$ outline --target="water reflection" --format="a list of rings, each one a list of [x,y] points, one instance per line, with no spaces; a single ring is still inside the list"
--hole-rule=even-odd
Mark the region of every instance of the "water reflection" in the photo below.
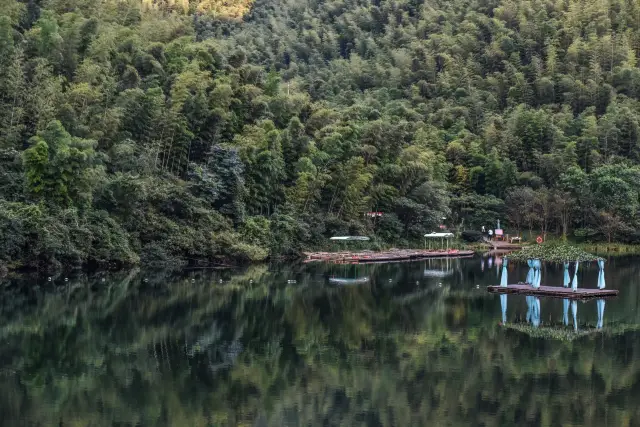
[[[443,278],[451,276],[455,273],[456,269],[460,269],[460,259],[442,258],[444,259],[428,259],[423,262],[424,269],[423,276],[431,278]]]
[[[540,301],[538,297],[532,296],[526,296],[527,308],[526,321],[536,327],[540,326]]]
[[[134,272],[112,276],[80,277],[58,286],[36,278],[4,284],[0,299],[0,410],[3,425],[180,426],[291,426],[546,425],[640,425],[640,370],[640,301],[638,260],[607,262],[609,286],[620,287],[622,297],[607,301],[607,321],[604,327],[604,301],[576,302],[558,300],[487,294],[483,287],[499,282],[505,267],[512,278],[526,276],[526,266],[512,263],[484,271],[477,259],[362,266],[254,266],[244,271]],[[557,322],[577,337],[599,326],[603,332],[572,341],[540,333]],[[563,283],[563,266],[545,268],[545,280]],[[361,279],[370,278],[364,285],[334,286],[330,278]],[[585,280],[595,282],[599,269],[586,266],[580,270]],[[442,278],[426,274],[425,270],[451,272]],[[530,323],[522,322],[523,315],[530,310]]]
[[[526,312],[525,319],[526,323],[536,328],[540,327],[542,318],[541,311],[542,304],[541,300],[546,302],[550,305],[554,303],[553,299],[547,298],[541,298],[534,296],[509,296],[509,298],[518,299],[524,298],[526,305]],[[574,332],[579,332],[578,311],[578,300],[562,299],[562,326],[569,326],[569,308],[571,308],[571,319]],[[595,323],[595,328],[599,330],[603,328],[604,324],[604,312],[606,303],[604,299],[599,299],[596,301],[589,301],[584,304],[595,306],[597,319]],[[507,294],[501,294],[500,298],[501,314],[502,324],[506,324],[508,320],[507,312],[508,298]],[[554,322],[550,321],[550,326],[554,327]]]
[[[604,318],[605,300],[603,299],[598,299],[597,301],[598,315],[597,329],[602,329],[603,325]]]
[[[330,264],[330,277],[328,277],[328,282],[335,285],[359,285],[367,283],[371,280],[368,274],[369,270],[369,266],[365,264],[364,265],[352,264]]]

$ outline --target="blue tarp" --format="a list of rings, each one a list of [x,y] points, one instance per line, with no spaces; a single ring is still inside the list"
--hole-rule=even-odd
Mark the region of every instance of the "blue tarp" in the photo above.
[[[529,259],[527,262],[529,269],[526,280],[526,283],[532,285],[534,284],[534,277],[533,260]]]
[[[572,284],[572,288],[573,290],[577,290],[578,286],[578,275],[579,263],[580,262],[576,261],[576,266],[573,278]]]
[[[533,285],[535,288],[539,288],[541,283],[541,261],[537,259],[533,260],[532,264],[534,269],[534,274]]]
[[[604,260],[598,260],[599,271],[598,280],[598,288],[601,289],[605,289],[606,285],[605,281],[604,268]]]
[[[508,283],[508,272],[507,270],[508,260],[505,256],[502,261],[503,266],[500,286],[503,287],[507,287]]]

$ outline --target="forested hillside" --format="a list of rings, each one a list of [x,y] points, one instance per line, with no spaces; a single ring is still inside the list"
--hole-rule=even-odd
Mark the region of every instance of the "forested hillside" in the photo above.
[[[449,0],[413,1],[317,0],[200,1],[186,0],[0,0],[0,259],[13,265],[44,263],[128,263],[182,259],[262,259],[269,255],[288,255],[323,243],[333,234],[367,234],[382,243],[398,245],[412,241],[444,222],[451,228],[472,229],[503,219],[513,231],[531,229],[592,239],[634,238],[639,227],[640,155],[640,69],[636,66],[640,45],[640,3],[633,1],[547,1]],[[370,219],[363,214],[371,210],[385,212],[382,218]]]

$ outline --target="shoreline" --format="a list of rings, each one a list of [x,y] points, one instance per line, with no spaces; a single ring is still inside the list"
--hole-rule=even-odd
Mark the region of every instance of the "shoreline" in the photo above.
[[[39,272],[49,274],[74,270],[91,271],[120,271],[132,268],[190,269],[226,269],[272,262],[306,263],[311,261],[320,262],[327,259],[308,259],[308,254],[322,254],[331,261],[346,254],[361,254],[365,256],[371,256],[403,252],[414,254],[404,258],[394,256],[387,260],[372,260],[368,262],[396,262],[422,258],[426,259],[439,256],[451,258],[457,256],[469,256],[491,252],[513,252],[515,249],[495,250],[487,243],[479,243],[465,245],[463,249],[452,249],[448,251],[458,251],[458,255],[448,255],[445,250],[405,249],[373,250],[333,251],[305,251],[296,256],[284,257],[270,257],[260,261],[252,261],[241,258],[222,257],[215,260],[178,258],[167,262],[157,262],[149,263],[142,262],[130,264],[85,262],[80,264],[72,264],[64,265],[52,263],[32,264],[28,263],[0,261],[0,278],[13,274]],[[574,245],[594,254],[611,256],[640,255],[640,245],[633,245],[621,243],[573,243]],[[523,248],[530,245],[526,244],[521,247]],[[423,256],[422,253],[431,253]]]

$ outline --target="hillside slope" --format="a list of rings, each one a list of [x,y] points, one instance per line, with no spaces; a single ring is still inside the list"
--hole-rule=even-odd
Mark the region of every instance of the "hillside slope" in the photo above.
[[[478,228],[501,218],[514,231],[531,229],[604,239],[633,235],[638,226],[640,170],[639,121],[640,71],[636,66],[640,35],[640,6],[625,1],[336,1],[282,0],[247,2],[112,0],[58,0],[27,2],[0,0],[0,105],[0,233],[0,260],[10,263],[134,263],[140,261],[231,258],[254,259],[295,253],[306,247],[322,245],[333,234],[366,234],[396,246],[415,240],[444,221],[449,227]],[[363,214],[371,210],[385,213],[374,221]]]

